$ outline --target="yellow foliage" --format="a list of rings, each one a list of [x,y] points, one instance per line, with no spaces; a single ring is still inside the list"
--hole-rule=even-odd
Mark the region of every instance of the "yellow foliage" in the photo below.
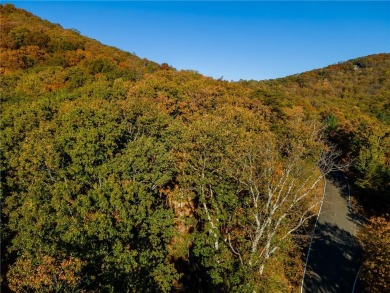
[[[57,290],[63,286],[69,286],[69,288],[75,288],[77,285],[80,279],[79,273],[82,267],[82,261],[78,258],[72,257],[68,257],[61,260],[58,260],[50,256],[41,254],[38,259],[34,260],[26,256],[23,256],[18,259],[8,272],[7,277],[10,289],[16,292],[20,292],[27,288],[39,291],[40,290],[45,290],[54,291],[57,287]]]
[[[388,292],[390,288],[390,221],[382,217],[375,217],[370,219],[370,223],[366,224],[360,231],[358,236],[364,248],[364,260],[361,272],[360,277],[365,285],[367,292]]]

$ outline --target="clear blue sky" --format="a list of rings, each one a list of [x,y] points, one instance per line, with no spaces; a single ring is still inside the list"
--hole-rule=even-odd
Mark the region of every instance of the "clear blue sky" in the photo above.
[[[251,79],[260,80],[286,76],[354,58],[375,53],[390,52],[390,2],[290,2],[166,2],[94,1],[60,2],[32,1],[28,2],[16,1],[0,1],[4,3],[13,3],[16,7],[25,9],[52,22],[59,23],[65,28],[76,28],[84,35],[96,39],[105,44],[114,46],[159,63],[165,62],[178,69],[193,69],[205,75],[228,80]]]

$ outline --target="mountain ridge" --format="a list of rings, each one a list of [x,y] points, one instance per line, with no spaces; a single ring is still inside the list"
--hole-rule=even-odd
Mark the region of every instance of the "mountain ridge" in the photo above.
[[[34,19],[34,22],[41,22],[40,28],[42,32],[51,29],[57,28],[61,30],[67,31],[70,33],[74,33],[80,36],[80,32],[75,28],[64,28],[59,24],[54,24],[46,20],[42,19],[23,9],[15,8],[15,6],[11,4],[1,4],[3,13],[3,17],[5,17],[13,12],[19,11],[18,13],[25,17]],[[337,68],[341,64],[353,62],[357,62],[358,63],[361,58],[366,58],[370,59],[375,56],[383,56],[390,53],[386,53],[377,53],[359,57],[353,58],[346,61],[340,61],[334,64],[327,65],[327,66],[309,70],[307,71],[296,73],[282,77],[275,78],[262,80],[248,80],[232,81],[232,82],[255,81],[262,82],[275,80],[279,80],[292,77],[297,76],[311,72],[316,72],[322,70],[326,70],[335,67]],[[107,44],[104,44],[95,39],[90,38],[86,36],[81,36],[85,39],[89,40],[89,42],[96,42],[99,47],[105,47],[110,48],[125,54],[129,55],[138,59],[157,64],[145,58],[141,58],[137,56],[132,53],[117,48]],[[9,32],[10,28],[8,25],[3,24],[2,32]],[[160,67],[176,69],[170,66],[165,63],[161,63]],[[7,42],[7,37],[2,37],[3,42]],[[181,71],[193,71],[190,69],[184,69]],[[33,31],[38,30],[35,27]]]
[[[307,242],[305,237],[306,219],[315,214],[321,199],[321,178],[340,165],[350,165],[346,171],[357,199],[364,204],[367,216],[373,216],[375,225],[388,222],[374,217],[388,218],[390,171],[389,167],[390,131],[390,54],[380,54],[363,57],[300,74],[272,80],[231,82],[210,78],[190,70],[178,71],[166,64],[157,64],[82,36],[76,30],[65,30],[11,5],[1,5],[1,56],[0,60],[1,96],[1,233],[2,241],[1,284],[3,290],[146,292],[241,292],[257,290],[262,292],[295,291],[300,286],[303,270],[302,253]],[[341,154],[336,159],[337,148]]]

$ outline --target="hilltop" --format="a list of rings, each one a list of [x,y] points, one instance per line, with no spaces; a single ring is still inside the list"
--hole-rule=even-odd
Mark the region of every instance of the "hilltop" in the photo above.
[[[303,269],[301,250],[306,246],[305,229],[308,219],[316,213],[321,199],[323,178],[340,165],[350,162],[346,173],[367,210],[367,216],[384,217],[387,226],[390,183],[389,159],[390,141],[390,53],[363,57],[320,69],[274,80],[229,82],[205,77],[193,71],[178,71],[166,64],[157,64],[83,36],[73,29],[67,30],[11,5],[1,5],[1,122],[2,286],[4,290],[21,291],[202,292],[243,292],[247,291],[276,292],[294,291],[300,285]],[[341,150],[337,158],[335,149]]]

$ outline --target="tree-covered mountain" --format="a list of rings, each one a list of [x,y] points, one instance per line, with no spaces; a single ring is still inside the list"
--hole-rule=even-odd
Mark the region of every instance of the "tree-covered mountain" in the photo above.
[[[250,87],[257,90],[255,95],[264,101],[268,105],[277,109],[298,106],[302,107],[307,115],[318,115],[326,130],[329,140],[336,144],[343,152],[343,156],[351,160],[352,165],[350,175],[361,188],[371,191],[373,196],[384,196],[383,200],[388,201],[390,186],[389,168],[390,144],[389,132],[390,116],[390,61],[389,54],[379,54],[352,60],[320,69],[280,79],[260,82],[250,82]]]
[[[192,71],[178,71],[165,64],[160,65],[81,36],[76,30],[67,30],[10,5],[1,5],[1,12],[1,189],[2,289],[14,291],[204,292],[292,292],[300,285],[303,269],[301,250],[307,244],[303,228],[317,210],[322,197],[322,178],[348,161],[351,166],[346,170],[370,216],[381,216],[379,223],[388,223],[390,126],[390,54],[368,56],[320,69],[276,80],[230,82],[209,78]],[[373,260],[370,265],[380,266],[382,262]],[[368,226],[366,235],[376,232]]]

